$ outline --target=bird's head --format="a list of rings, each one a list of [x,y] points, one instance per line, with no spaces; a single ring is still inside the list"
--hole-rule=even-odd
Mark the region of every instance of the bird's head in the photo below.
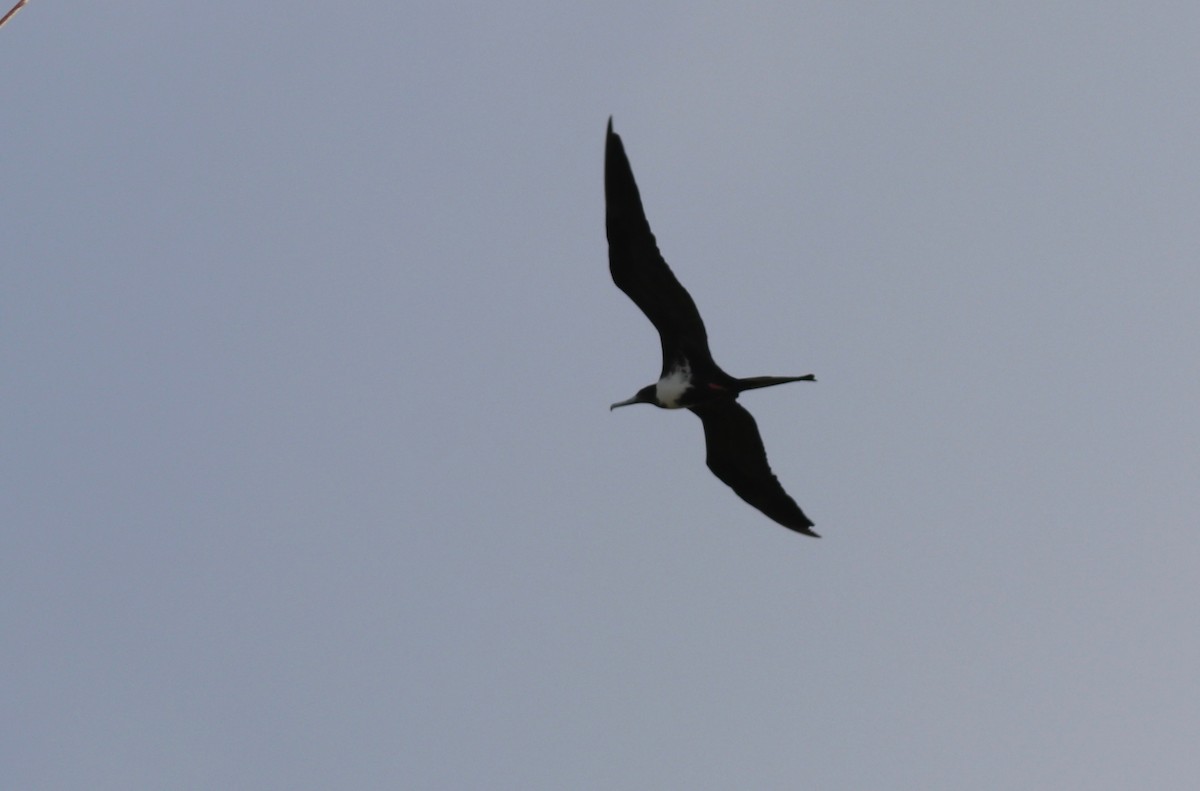
[[[657,385],[653,384],[642,388],[631,398],[627,400],[615,403],[610,406],[610,411],[618,407],[626,406],[641,403],[645,403],[658,405],[657,394]]]

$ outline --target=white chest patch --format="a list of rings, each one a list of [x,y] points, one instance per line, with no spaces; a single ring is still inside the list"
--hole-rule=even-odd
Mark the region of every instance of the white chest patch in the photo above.
[[[670,370],[667,375],[661,378],[656,385],[656,397],[660,404],[667,408],[675,409],[681,407],[679,401],[685,392],[691,388],[691,369],[686,363],[681,366]]]

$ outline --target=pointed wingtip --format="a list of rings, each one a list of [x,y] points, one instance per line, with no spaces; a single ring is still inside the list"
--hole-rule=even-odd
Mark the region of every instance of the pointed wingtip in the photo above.
[[[612,119],[610,115],[607,128],[605,151],[606,195],[612,191],[611,181],[615,172],[621,169],[617,163],[625,159],[624,148],[620,136],[614,132]],[[628,174],[628,178],[632,183],[632,174]],[[625,170],[628,171],[628,165],[626,160]]]

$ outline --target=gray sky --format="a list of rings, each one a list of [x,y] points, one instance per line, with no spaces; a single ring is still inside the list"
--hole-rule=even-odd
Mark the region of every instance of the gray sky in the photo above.
[[[31,3],[1,32],[0,194],[3,543],[0,547],[0,761],[10,789],[651,789],[1192,789],[1200,767],[1194,740],[1200,731],[1200,367],[1197,363],[1200,226],[1200,8],[1194,2],[1064,3],[337,3]],[[644,407],[607,411],[659,373],[654,329],[608,279],[603,222],[603,131],[609,113],[624,138],[660,248],[705,314],[716,359],[735,375],[816,373],[820,382],[748,394],[777,474],[826,537],[811,541],[770,523],[709,475],[696,417]]]

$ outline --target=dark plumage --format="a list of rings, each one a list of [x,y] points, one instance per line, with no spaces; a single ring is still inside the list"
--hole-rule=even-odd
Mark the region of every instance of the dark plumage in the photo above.
[[[740,392],[789,382],[814,380],[813,376],[735,378],[722,370],[711,357],[704,323],[692,298],[675,277],[660,253],[644,212],[641,200],[621,139],[613,132],[611,118],[608,125],[605,165],[606,220],[610,269],[615,284],[632,299],[658,330],[664,358],[659,381],[640,390],[634,397],[611,408],[645,402],[664,408],[687,408],[701,418],[705,433],[708,468],[743,499],[775,521],[799,533],[817,537],[807,516],[785,491],[769,467],[762,439],[753,417],[736,400]]]

